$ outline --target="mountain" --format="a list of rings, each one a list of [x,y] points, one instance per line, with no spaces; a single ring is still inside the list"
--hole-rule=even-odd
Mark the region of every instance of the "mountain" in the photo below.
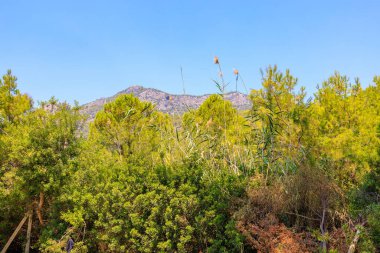
[[[132,94],[140,99],[140,100],[150,102],[156,105],[157,109],[163,112],[171,114],[182,114],[189,110],[198,108],[209,95],[209,94],[197,96],[193,95],[175,95],[151,88],[145,88],[141,86],[132,86],[119,92],[113,96],[105,98],[101,98],[89,103],[82,105],[81,111],[85,114],[89,115],[90,120],[94,118],[97,112],[101,110],[105,103],[112,101],[118,96],[122,94]],[[230,92],[225,94],[225,98],[230,101],[239,110],[244,110],[250,108],[251,104],[247,95],[239,92]]]

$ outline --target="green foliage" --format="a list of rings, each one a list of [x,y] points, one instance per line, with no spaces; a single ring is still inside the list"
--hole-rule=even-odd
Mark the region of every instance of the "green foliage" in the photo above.
[[[91,244],[90,249],[102,248],[108,251],[119,252],[173,252],[190,252],[209,249],[213,252],[218,252],[222,249],[227,250],[242,244],[241,236],[235,232],[228,215],[230,195],[238,195],[243,192],[238,179],[234,177],[221,175],[211,181],[203,177],[202,167],[185,166],[185,165],[174,168],[162,167],[146,168],[120,163],[108,166],[100,160],[93,169],[90,165],[81,165],[82,169],[75,173],[73,182],[67,190],[62,201],[66,203],[62,205],[71,207],[61,217],[77,229],[86,225],[88,233],[96,235]],[[224,237],[227,230],[231,238]],[[222,192],[229,195],[223,197]]]
[[[369,230],[370,236],[374,244],[379,248],[380,246],[380,204],[373,204],[370,208],[370,212],[368,216],[368,224],[370,229]]]
[[[187,126],[194,124],[212,136],[216,136],[220,138],[223,136],[225,130],[231,127],[236,119],[237,112],[230,102],[223,99],[222,96],[214,94],[208,97],[196,111],[186,113],[183,117],[184,119],[184,125]]]
[[[224,100],[222,96],[214,94],[208,97],[198,109],[190,111],[184,114],[182,123],[183,129],[182,134],[187,137],[183,139],[187,145],[188,153],[197,156],[212,167],[228,167],[236,173],[245,166],[241,158],[243,153],[250,152],[241,144],[246,140],[245,137],[249,132],[249,128],[245,125],[246,120],[237,111],[232,105],[230,101]]]
[[[30,109],[32,105],[32,101],[30,97],[25,94],[21,94],[17,87],[17,77],[13,76],[11,71],[9,69],[7,73],[3,76],[2,81],[0,78],[0,130],[3,131],[4,126],[8,123],[14,123],[18,121],[22,115]]]
[[[165,148],[163,143],[164,133],[173,131],[168,117],[159,112],[154,110],[154,106],[150,103],[140,101],[132,95],[121,95],[114,101],[105,105],[104,109],[97,114],[90,130],[90,139],[94,139],[100,144],[104,146],[109,150],[117,155],[120,160],[126,159],[136,163],[150,161],[151,163],[156,162],[161,158]]]
[[[309,134],[314,137],[310,146],[315,154],[317,154],[327,160],[331,160],[335,169],[328,171],[344,189],[350,189],[362,181],[364,176],[370,171],[370,163],[376,159],[377,155],[376,149],[379,144],[379,140],[376,136],[376,131],[377,125],[380,119],[378,114],[379,106],[379,86],[373,87],[363,90],[357,79],[354,84],[350,83],[348,78],[335,72],[334,76],[330,77],[317,92],[315,102],[311,106],[309,111],[310,115],[310,123]]]
[[[7,204],[1,206],[1,227],[7,232],[1,233],[8,237],[10,232],[9,227],[12,228],[16,226],[18,220],[22,217],[27,210],[35,210],[41,224],[48,217],[44,216],[43,208],[48,209],[54,207],[54,202],[59,195],[62,186],[70,180],[70,172],[75,169],[75,158],[78,154],[80,142],[78,129],[80,128],[80,121],[82,117],[79,113],[78,108],[71,108],[66,104],[58,104],[54,99],[47,103],[43,103],[41,107],[30,112],[22,117],[21,123],[17,124],[10,124],[6,129],[6,134],[2,136],[2,140],[7,144],[7,158],[2,162],[1,172],[1,176],[4,183],[0,185],[0,202]],[[57,217],[57,213],[52,212],[47,215]]]
[[[358,190],[353,190],[351,194],[351,201],[350,205],[351,213],[357,217],[365,218],[367,222],[365,231],[366,235],[366,244],[372,245],[372,247],[380,248],[380,204],[379,200],[380,192],[380,145],[377,150],[378,154],[377,160],[373,161],[374,165],[373,169],[365,176],[363,181],[360,186]],[[380,125],[378,125],[377,134],[378,138],[380,138]]]
[[[260,168],[260,172],[265,174],[267,177],[274,174],[286,174],[294,169],[294,163],[290,160],[296,160],[302,153],[302,146],[301,139],[307,123],[307,118],[305,114],[306,106],[303,101],[305,96],[303,87],[297,95],[294,90],[297,80],[291,75],[289,70],[284,74],[279,71],[276,66],[268,68],[263,74],[262,89],[251,91],[250,97],[253,106],[248,115],[251,125],[251,140],[252,146],[256,154],[256,166]]]

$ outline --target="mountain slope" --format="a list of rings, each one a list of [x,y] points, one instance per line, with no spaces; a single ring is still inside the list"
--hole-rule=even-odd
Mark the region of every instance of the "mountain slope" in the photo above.
[[[164,92],[156,89],[150,88],[145,88],[141,86],[132,86],[120,92],[111,97],[105,98],[101,98],[89,103],[83,105],[81,111],[86,114],[92,119],[95,117],[96,113],[102,109],[105,103],[112,101],[118,96],[122,94],[133,94],[141,100],[149,102],[155,104],[157,109],[163,112],[171,114],[181,114],[189,110],[198,108],[209,95],[209,94],[199,96],[189,95],[175,95]],[[225,93],[225,98],[230,101],[239,110],[243,110],[248,109],[251,105],[247,95],[243,94],[239,92],[231,92],[226,94]]]

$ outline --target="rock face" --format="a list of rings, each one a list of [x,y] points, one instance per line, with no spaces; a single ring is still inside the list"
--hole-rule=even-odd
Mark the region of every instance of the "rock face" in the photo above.
[[[199,96],[187,95],[175,95],[151,88],[145,88],[141,86],[132,86],[120,92],[111,97],[98,99],[94,101],[83,105],[81,111],[85,114],[89,115],[90,120],[94,118],[97,112],[101,110],[105,103],[113,101],[118,96],[122,94],[132,94],[140,99],[140,100],[150,102],[156,105],[157,109],[163,112],[171,114],[176,114],[180,115],[189,110],[198,108],[209,95],[209,94]],[[225,93],[225,98],[230,101],[239,110],[245,110],[250,108],[251,103],[247,95],[237,92]]]

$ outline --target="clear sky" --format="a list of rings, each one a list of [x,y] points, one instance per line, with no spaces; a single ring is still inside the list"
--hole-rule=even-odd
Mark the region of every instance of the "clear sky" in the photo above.
[[[19,88],[37,100],[45,100],[53,96],[71,103],[76,100],[83,104],[100,97],[109,96],[132,85],[140,85],[157,88],[172,93],[182,93],[180,65],[183,69],[186,91],[189,95],[216,92],[212,79],[217,78],[217,68],[213,63],[213,56],[219,56],[226,79],[233,82],[232,68],[238,68],[249,88],[260,88],[260,69],[275,63],[282,70],[288,68],[299,80],[299,85],[306,86],[309,94],[315,91],[315,87],[337,70],[353,79],[358,76],[365,86],[371,83],[374,75],[380,75],[380,1],[376,0],[276,1],[224,1],[190,0],[186,1],[144,0],[128,1],[80,1],[0,0],[0,70],[3,75],[9,68],[19,78]]]

